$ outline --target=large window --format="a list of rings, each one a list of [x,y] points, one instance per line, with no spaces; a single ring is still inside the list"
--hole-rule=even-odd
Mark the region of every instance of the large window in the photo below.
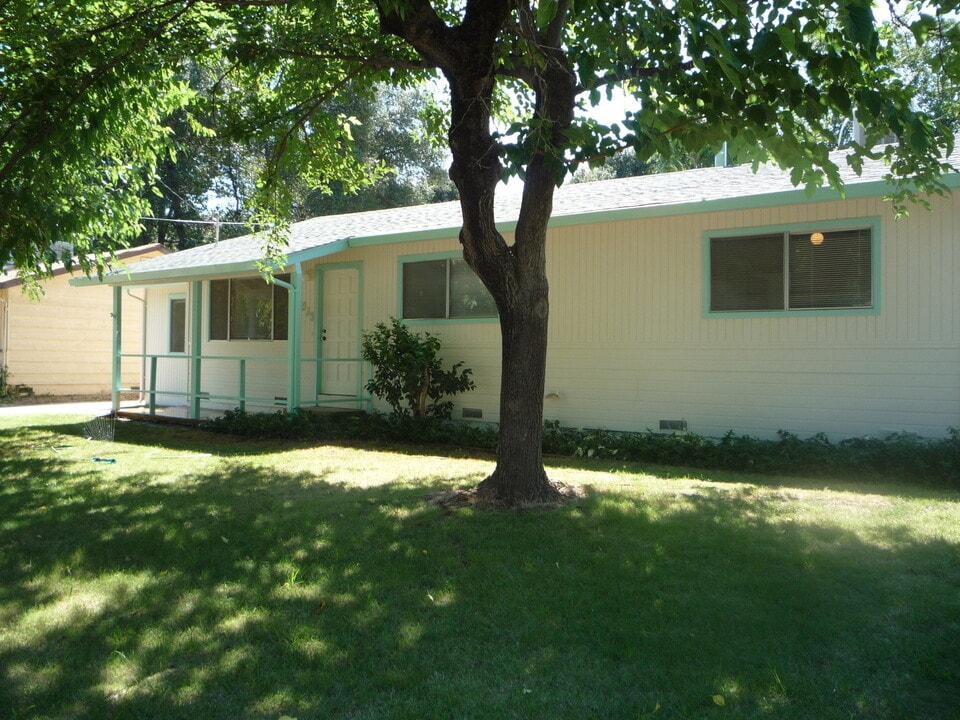
[[[404,319],[448,319],[497,317],[497,311],[493,298],[464,260],[457,258],[444,258],[435,260],[407,261],[402,263],[402,315]]]
[[[710,312],[786,311],[821,309],[865,309],[873,307],[873,241],[870,227],[829,231],[788,232],[709,238]]]
[[[288,336],[288,292],[285,288],[258,278],[251,278],[210,281],[210,296],[209,335],[211,340],[286,340]],[[284,274],[275,277],[289,283],[290,275]]]

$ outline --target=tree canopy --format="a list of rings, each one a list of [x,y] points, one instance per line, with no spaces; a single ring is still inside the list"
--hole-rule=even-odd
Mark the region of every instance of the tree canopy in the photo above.
[[[739,161],[772,161],[788,169],[797,185],[840,184],[838,169],[828,151],[838,143],[837,117],[856,117],[865,129],[864,141],[852,143],[844,161],[857,170],[866,156],[887,160],[895,196],[935,191],[954,140],[948,123],[913,106],[914,89],[896,72],[896,43],[878,29],[870,0],[686,0],[618,3],[607,0],[241,0],[11,0],[0,4],[0,89],[0,254],[26,269],[42,270],[55,241],[70,241],[79,251],[103,252],[132,235],[145,206],[141,190],[153,180],[169,132],[161,122],[176,109],[191,113],[195,96],[176,74],[184,56],[223,63],[223,82],[214,85],[217,132],[268,148],[256,202],[274,221],[294,200],[287,178],[297,175],[319,188],[335,182],[354,189],[371,180],[369,170],[351,151],[351,122],[346,112],[330,111],[330,101],[347,91],[362,94],[385,82],[401,87],[439,73],[447,84],[450,105],[444,121],[463,217],[460,239],[465,258],[497,302],[503,341],[498,469],[481,486],[490,496],[507,503],[543,500],[554,492],[544,473],[539,449],[549,307],[544,244],[555,188],[577,168],[632,147],[639,162],[719,147],[724,141]],[[937,42],[938,73],[954,82],[960,75],[956,31],[944,31],[943,13],[953,9],[953,1],[890,4],[908,45],[926,48]],[[496,229],[493,198],[505,172],[524,179],[521,216],[509,243]],[[615,86],[637,100],[637,109],[607,126],[576,110],[594,104]]]

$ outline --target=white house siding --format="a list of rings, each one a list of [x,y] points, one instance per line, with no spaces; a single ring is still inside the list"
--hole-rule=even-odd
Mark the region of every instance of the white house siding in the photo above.
[[[496,321],[440,322],[415,321],[409,324],[416,332],[431,332],[442,339],[441,355],[447,366],[460,361],[472,370],[477,390],[453,397],[455,405],[454,418],[462,418],[464,408],[481,409],[483,421],[498,421],[499,415],[500,338],[499,325]],[[386,322],[389,317],[401,315],[398,305],[398,270],[400,257],[455,251],[459,248],[457,239],[382,245],[368,248],[348,250],[325,259],[321,264],[357,263],[361,264],[363,294],[361,311],[364,331],[369,331],[379,322]],[[375,402],[375,408],[387,412],[390,406]]]
[[[751,211],[734,211],[560,228],[552,232],[548,256],[552,295],[547,390],[561,396],[546,402],[545,415],[567,424],[634,430],[658,429],[660,420],[686,420],[690,431],[714,437],[730,430],[766,438],[781,429],[803,435],[826,431],[832,438],[906,431],[941,437],[950,426],[960,426],[960,292],[956,285],[960,273],[960,215],[955,204],[936,200],[934,213],[914,208],[909,218],[895,222],[888,204],[872,200],[829,202]],[[843,219],[866,219],[881,216],[880,314],[873,315],[831,315],[807,313],[789,317],[754,316],[713,318],[703,316],[703,237],[707,232]]]
[[[935,199],[933,212],[914,207],[909,217],[896,222],[889,205],[878,199],[823,202],[754,210],[729,211],[556,227],[550,230],[548,245],[551,314],[546,393],[545,417],[573,426],[629,430],[658,429],[660,420],[686,420],[689,431],[713,437],[729,431],[771,438],[780,429],[804,436],[823,431],[833,438],[907,431],[935,437],[960,424],[960,200],[955,202]],[[879,314],[713,317],[703,315],[704,236],[708,232],[880,217],[880,309]],[[447,362],[463,360],[473,370],[478,390],[455,398],[455,418],[466,408],[481,408],[484,420],[498,420],[500,341],[497,323],[417,322],[412,328],[440,334]],[[362,264],[364,328],[398,313],[398,257],[459,250],[455,237],[447,240],[373,246],[340,253],[321,262]]]
[[[146,302],[147,325],[150,330],[142,352],[149,356],[157,356],[156,388],[166,390],[172,393],[186,393],[189,389],[189,377],[190,361],[188,356],[190,349],[190,297],[188,284],[179,284],[145,288],[132,291],[136,295],[143,295]],[[187,353],[180,356],[171,355],[169,351],[170,320],[169,311],[170,299],[175,296],[185,297],[187,301]],[[190,402],[185,394],[159,394],[154,398],[157,404],[165,406],[183,406]],[[148,391],[150,380],[150,359],[144,359],[143,388]],[[129,304],[131,299],[124,297],[124,303]],[[125,337],[128,329],[125,324],[123,332]]]
[[[240,357],[245,358],[245,396],[262,400],[247,402],[246,409],[253,411],[271,411],[286,407],[288,367],[287,362],[288,341],[209,340],[209,281],[202,282],[201,340],[201,373],[200,392],[211,397],[203,399],[203,407],[224,410],[236,408],[240,403]],[[146,295],[149,336],[143,351],[124,348],[125,352],[140,352],[158,356],[156,386],[159,391],[155,401],[162,406],[189,405],[191,361],[192,284],[150,286],[133,292]],[[313,321],[315,287],[313,273],[305,273],[302,297],[303,319],[302,355],[306,360],[303,366],[301,398],[309,398],[315,387],[313,367],[308,360],[315,356],[315,325]],[[187,352],[182,357],[171,356],[169,349],[169,300],[176,296],[185,297],[187,301]],[[149,383],[149,357],[145,365],[145,384]],[[124,325],[124,338],[129,329]]]
[[[211,400],[204,400],[204,407],[220,409],[232,409],[239,406],[240,401],[234,398],[240,394],[240,363],[236,358],[245,357],[245,380],[244,395],[255,400],[247,401],[245,409],[249,411],[273,411],[287,407],[288,383],[288,341],[246,340],[209,340],[209,282],[204,282],[201,354],[203,358],[200,389],[211,396]],[[315,287],[313,273],[304,273],[301,303],[304,313],[301,353],[304,358],[313,357],[315,345],[315,328],[311,318],[314,308]],[[309,397],[313,383],[313,366],[303,364],[301,397]]]

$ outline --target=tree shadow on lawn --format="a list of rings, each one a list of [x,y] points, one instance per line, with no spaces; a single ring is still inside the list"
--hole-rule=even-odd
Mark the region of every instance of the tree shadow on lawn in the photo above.
[[[162,485],[147,473],[128,475],[107,486],[95,470],[79,475],[49,463],[41,474],[14,472],[0,487],[0,705],[14,718],[387,718],[400,717],[519,718],[644,717],[953,718],[960,709],[960,553],[953,543],[917,539],[905,528],[886,529],[876,541],[866,541],[842,526],[802,525],[779,516],[779,502],[740,488],[701,488],[680,500],[598,492],[578,504],[548,512],[445,512],[421,501],[424,494],[471,478],[359,489],[331,483],[321,473],[280,473],[238,462]]]
[[[318,444],[295,440],[261,440],[207,432],[196,427],[132,420],[118,419],[113,427],[114,437],[106,440],[124,445],[159,448],[169,451],[205,453],[222,457],[245,456],[276,453],[293,448],[303,448]],[[27,424],[17,428],[0,430],[0,440],[7,438],[14,439],[32,433],[46,433],[52,440],[77,443],[90,439],[90,429],[88,420],[66,423],[46,424],[41,416],[36,424]]]
[[[467,458],[495,462],[495,452],[480,448],[404,443],[393,441],[309,440],[255,439],[205,431],[195,427],[135,420],[119,420],[116,426],[115,442],[134,446],[161,447],[167,451],[200,452],[222,457],[245,457],[270,454],[292,449],[304,450],[334,447],[395,453],[416,457],[434,457]],[[544,458],[549,475],[553,469],[632,475],[650,474],[660,478],[694,479],[725,483],[750,483],[770,488],[833,489],[840,491],[919,499],[957,499],[957,492],[931,487],[918,478],[916,484],[868,475],[839,479],[831,476],[811,477],[714,470],[692,467],[659,465],[645,462],[548,455]],[[0,439],[13,433],[41,429],[54,435],[83,439],[87,434],[86,422],[45,425],[41,416],[37,418],[38,424],[25,426],[14,431],[0,429]]]

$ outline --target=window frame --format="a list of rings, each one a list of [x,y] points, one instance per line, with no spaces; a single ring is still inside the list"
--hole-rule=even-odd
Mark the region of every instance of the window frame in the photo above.
[[[880,217],[873,217],[792,223],[770,226],[735,228],[703,232],[702,269],[702,314],[706,318],[783,317],[876,315],[880,313],[881,283],[881,246],[882,222]],[[812,233],[818,231],[825,233],[854,231],[859,229],[870,231],[870,264],[871,282],[870,291],[871,301],[869,306],[861,307],[807,308],[801,307],[789,308],[789,281],[790,267],[789,248],[791,235]],[[778,234],[784,237],[783,287],[784,305],[782,309],[748,310],[711,310],[712,287],[711,260],[712,241],[716,239],[759,236]]]
[[[463,260],[462,252],[455,251],[435,253],[398,256],[397,273],[397,316],[401,318],[405,324],[415,325],[465,323],[484,323],[499,322],[499,315],[467,316],[450,316],[450,281],[451,275],[449,262],[447,266],[445,297],[445,306],[446,317],[425,318],[419,317],[404,318],[404,266],[412,263],[457,260]]]
[[[271,302],[270,337],[253,338],[249,337],[232,337],[233,287],[234,281],[248,281],[255,278],[248,276],[242,277],[221,278],[207,282],[207,293],[208,307],[206,315],[206,338],[208,342],[287,342],[289,337],[289,330],[287,326],[287,315],[285,311],[278,313],[277,308],[278,304],[277,297],[278,290],[288,293],[287,288],[276,283],[267,283],[259,276],[255,276],[259,281],[271,288]],[[226,337],[213,337],[214,327],[213,319],[214,307],[214,285],[218,282],[226,282],[226,305],[227,309],[225,321]],[[276,337],[278,326],[278,318],[282,314],[281,323],[286,330],[288,336],[280,338]],[[290,274],[276,274],[276,279],[290,283]],[[289,295],[286,302],[289,303]]]

